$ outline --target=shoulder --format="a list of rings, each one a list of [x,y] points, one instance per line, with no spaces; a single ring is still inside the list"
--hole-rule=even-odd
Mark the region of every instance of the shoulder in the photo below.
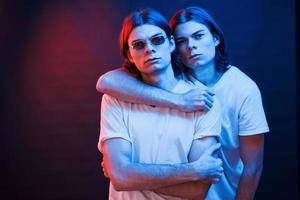
[[[125,102],[114,97],[107,94],[103,94],[102,99],[102,109],[105,106],[111,106],[120,107],[124,107],[122,108],[129,107],[127,106],[131,103]]]
[[[176,93],[181,94],[185,93],[193,89],[197,88],[197,86],[190,81],[186,79],[178,79],[178,81],[177,85],[173,88],[172,92]]]
[[[232,81],[233,85],[233,86],[237,91],[239,95],[245,96],[257,94],[260,94],[259,89],[257,85],[251,78],[238,68],[234,66],[231,66],[229,70],[230,70],[230,78],[228,78]]]

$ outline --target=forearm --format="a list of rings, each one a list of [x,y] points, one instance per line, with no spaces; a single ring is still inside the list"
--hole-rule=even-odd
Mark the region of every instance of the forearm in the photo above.
[[[250,169],[245,166],[242,175],[240,179],[239,185],[237,193],[236,200],[253,200],[255,195],[256,190],[258,186],[262,172],[262,166],[259,166],[254,169]]]
[[[191,182],[187,182],[179,184],[161,188],[154,190],[154,192],[166,195],[184,198],[192,199],[196,199],[200,200],[205,198],[206,195],[211,184],[209,183],[205,183],[201,181],[189,181]]]
[[[157,189],[155,192],[171,196],[173,196],[191,199],[204,199],[206,195],[211,184],[210,182],[206,181],[201,181],[197,180],[199,181],[191,181],[180,184],[174,185],[167,187]],[[194,140],[192,144],[191,149],[189,156],[189,161],[192,162],[196,161],[200,158],[202,158],[204,162],[200,164],[201,166],[206,165],[210,163],[210,161],[214,160],[213,157],[217,157],[216,155],[212,156],[211,155],[217,148],[216,142],[216,138],[212,137],[208,137],[200,139]],[[210,169],[206,169],[202,172],[206,173]],[[204,157],[207,155],[204,153],[208,153],[209,157]]]
[[[240,136],[240,152],[241,158],[244,164],[244,168],[241,176],[237,193],[236,200],[250,200],[254,199],[255,193],[259,183],[263,168],[263,163],[264,141],[264,134],[257,134],[250,136]]]
[[[181,98],[180,95],[172,93],[167,91],[144,83],[125,70],[124,68],[119,68],[119,69],[108,72],[101,76],[98,80],[96,87],[97,91],[108,94],[122,100],[135,103],[140,103],[150,105],[154,105],[164,107],[177,107],[177,104]]]
[[[202,181],[196,180],[198,181],[191,181],[180,184],[174,185],[167,187],[157,189],[157,190],[154,191],[160,193],[167,195],[180,197],[192,199],[196,198],[199,199],[204,199],[206,195],[211,184],[212,183],[210,183],[206,181],[205,182],[201,179]],[[194,140],[192,144],[190,153],[189,154],[189,162],[193,162],[196,161],[202,157],[203,161],[200,165],[200,166],[209,165],[210,162],[216,160],[212,157],[216,157],[216,155],[212,156],[211,154],[215,151],[217,150],[216,138],[214,137],[205,137],[205,138]],[[201,172],[206,173],[211,169],[207,168],[206,168]],[[207,158],[206,155],[210,155]]]
[[[179,164],[169,165],[151,164],[131,163],[125,166],[121,166],[114,172],[110,178],[116,190],[122,191],[135,190],[152,190],[160,188],[178,184],[190,181],[198,180],[197,174],[191,164]]]

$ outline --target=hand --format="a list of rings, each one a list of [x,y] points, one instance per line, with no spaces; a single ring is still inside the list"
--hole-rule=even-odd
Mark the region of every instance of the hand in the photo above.
[[[187,112],[202,111],[206,112],[210,110],[213,104],[214,100],[213,96],[215,95],[212,91],[208,89],[199,88],[197,89],[193,89],[183,94],[181,94],[179,98],[180,98],[179,102],[178,109]]]
[[[192,163],[197,174],[199,180],[206,182],[215,183],[219,181],[219,179],[222,175],[224,170],[223,171],[222,163],[221,159],[213,157],[214,152],[215,152],[221,147],[220,143],[217,143],[208,148],[201,156],[199,159]]]
[[[102,159],[101,165],[103,173],[106,178],[110,178],[109,177],[106,171],[105,165],[103,160]]]

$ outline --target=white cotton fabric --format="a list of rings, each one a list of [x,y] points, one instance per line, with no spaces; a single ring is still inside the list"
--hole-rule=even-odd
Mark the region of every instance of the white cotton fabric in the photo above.
[[[175,164],[188,162],[188,156],[193,140],[208,136],[220,136],[221,121],[220,112],[220,106],[217,100],[212,108],[207,114],[200,112],[182,112],[178,110],[169,108],[156,107],[140,104],[130,103],[119,100],[107,95],[103,95],[101,113],[101,126],[99,144],[99,149],[101,152],[101,147],[106,140],[114,138],[122,138],[132,143],[132,156],[133,162],[159,164]],[[110,182],[109,200],[140,200],[147,199],[160,200],[164,199],[173,200],[183,199],[164,195],[159,195],[151,191],[125,191],[120,192],[116,191]],[[179,93],[185,93],[196,86],[180,79],[172,92]]]
[[[247,136],[269,132],[269,130],[264,111],[260,92],[254,81],[236,67],[232,66],[223,74],[221,78],[212,88],[221,105],[222,118],[221,147],[220,156],[223,162],[224,172],[225,172],[218,183],[212,185],[205,200],[233,200],[236,195],[237,189],[243,168],[243,164],[239,152],[239,136]],[[202,87],[204,85],[191,76],[189,77],[195,85]]]

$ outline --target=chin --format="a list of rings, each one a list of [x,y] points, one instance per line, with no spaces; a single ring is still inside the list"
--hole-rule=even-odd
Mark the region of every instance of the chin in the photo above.
[[[202,66],[200,65],[202,64],[196,63],[191,63],[193,64],[190,63],[185,66],[188,66],[186,67],[190,69],[194,69]]]
[[[194,62],[189,65],[193,67],[191,68],[203,67],[201,66],[206,66],[209,62],[203,60],[199,60],[199,61]]]

